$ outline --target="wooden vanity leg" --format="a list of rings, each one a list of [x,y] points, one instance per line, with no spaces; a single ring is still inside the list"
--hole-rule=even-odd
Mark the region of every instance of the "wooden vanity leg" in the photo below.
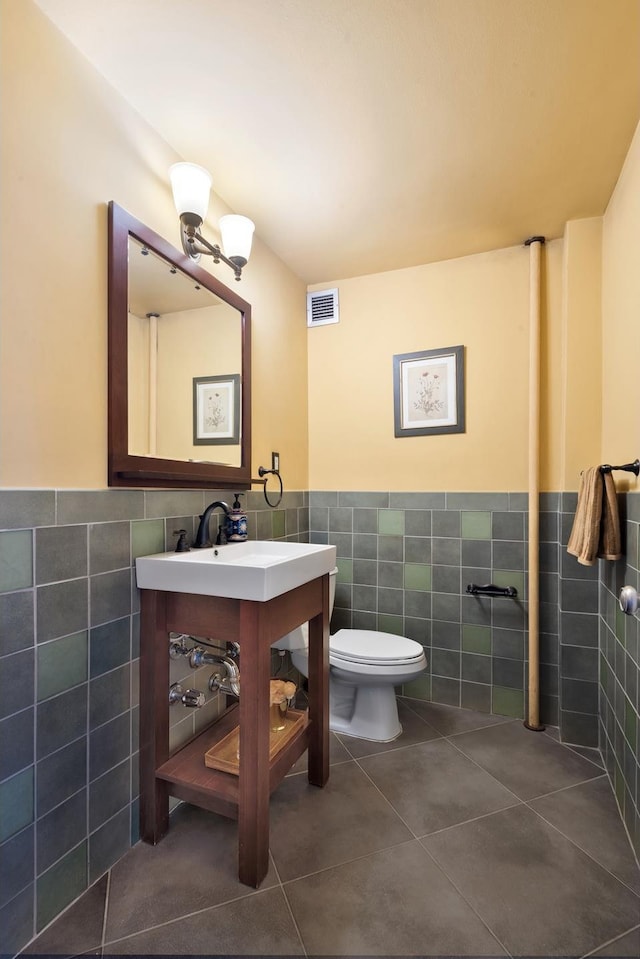
[[[246,885],[257,887],[267,874],[269,863],[269,702],[270,646],[262,641],[261,631],[260,602],[240,601],[240,666],[241,670],[239,790],[238,809],[239,880]]]
[[[167,784],[155,778],[156,769],[169,758],[169,724],[168,711],[169,673],[168,632],[166,628],[166,595],[163,591],[141,590],[140,707],[140,830],[142,839],[155,845],[168,832],[169,818],[169,800]]]
[[[329,779],[329,575],[322,577],[323,589],[322,613],[309,621],[309,676],[308,680],[309,700],[309,717],[312,724],[308,755],[308,780],[312,785],[324,786]]]

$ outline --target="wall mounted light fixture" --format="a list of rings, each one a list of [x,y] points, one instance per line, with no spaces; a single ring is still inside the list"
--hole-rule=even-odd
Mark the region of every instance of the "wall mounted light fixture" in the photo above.
[[[169,171],[175,204],[181,223],[182,244],[184,252],[194,260],[199,260],[202,254],[211,255],[214,263],[223,262],[233,269],[237,282],[241,279],[242,268],[247,264],[250,253],[255,225],[248,217],[232,214],[223,216],[219,221],[223,250],[216,244],[211,244],[200,234],[199,230],[207,214],[212,180],[207,170],[193,163],[182,162],[172,165]]]

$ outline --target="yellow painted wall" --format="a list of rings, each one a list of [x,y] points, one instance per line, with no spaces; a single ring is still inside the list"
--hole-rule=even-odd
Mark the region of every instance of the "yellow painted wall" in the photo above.
[[[166,170],[179,158],[47,20],[31,0],[2,0],[0,184],[1,221],[0,436],[0,485],[4,487],[69,487],[100,488],[106,486],[107,440],[107,202],[112,199],[173,243],[178,243],[178,227]],[[287,489],[308,488],[307,449],[305,286],[258,240],[241,285],[241,295],[253,306],[253,463],[269,465],[271,449],[279,450]],[[215,238],[215,221],[228,209],[214,196],[206,234]],[[224,264],[210,267],[225,284],[234,281]]]
[[[585,468],[602,462],[600,455],[602,416],[602,359],[601,352],[602,318],[601,305],[602,217],[570,221],[565,227],[562,285],[562,333],[561,372],[562,398],[561,443],[561,489],[578,490],[580,474]]]
[[[253,305],[253,466],[269,465],[271,450],[279,450],[287,489],[525,490],[527,473],[528,252],[520,247],[323,285],[340,287],[341,324],[305,331],[303,283],[258,240],[240,292]],[[166,172],[177,155],[80,55],[29,0],[2,0],[1,165],[0,485],[7,487],[103,487],[106,483],[106,203],[112,198],[175,244],[179,235]],[[640,353],[640,272],[637,268],[637,239],[640,222],[640,136],[637,132],[605,218],[568,223],[565,238],[545,245],[542,348],[542,489],[573,489],[583,465],[599,460],[624,461],[639,455],[640,407],[636,375]],[[461,344],[466,346],[467,429],[465,434],[396,439],[393,434],[393,354]],[[214,196],[207,233],[227,207]],[[229,284],[228,270],[211,265],[212,272]]]
[[[518,247],[418,267],[324,284],[313,289],[339,287],[340,323],[309,329],[310,484],[312,489],[379,490],[525,490],[527,486],[528,405],[529,253],[525,247]],[[394,438],[392,355],[459,345],[465,345],[466,387],[466,433]],[[562,240],[547,244],[544,253],[544,288],[543,349],[545,395],[542,412],[542,427],[547,433],[542,468],[547,489],[558,488],[560,455],[559,418],[561,395],[558,372],[547,361],[556,355],[559,338]]]
[[[602,302],[603,308],[602,349],[603,366],[602,421],[602,461],[617,464],[631,461],[640,456],[640,254],[640,125],[636,132],[619,179],[604,217],[603,228]],[[638,483],[633,474],[616,474],[616,486],[638,488]]]

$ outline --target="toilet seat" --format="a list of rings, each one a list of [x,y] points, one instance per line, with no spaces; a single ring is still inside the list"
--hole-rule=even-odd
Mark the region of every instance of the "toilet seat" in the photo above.
[[[424,651],[421,645],[415,641],[402,636],[372,630],[350,629],[341,629],[330,637],[330,659],[336,665],[349,663],[384,667],[407,666],[417,663],[424,658]]]

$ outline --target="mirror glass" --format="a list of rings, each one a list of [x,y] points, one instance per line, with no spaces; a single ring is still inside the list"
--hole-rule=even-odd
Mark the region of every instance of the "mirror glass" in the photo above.
[[[241,425],[235,422],[240,399],[242,348],[242,316],[237,310],[130,236],[129,241],[128,382],[129,397],[128,422],[129,429],[128,450],[129,454],[239,467],[241,463]]]
[[[237,294],[112,202],[109,208],[109,484],[119,486],[159,486],[181,488],[248,488],[250,484],[250,307]]]

